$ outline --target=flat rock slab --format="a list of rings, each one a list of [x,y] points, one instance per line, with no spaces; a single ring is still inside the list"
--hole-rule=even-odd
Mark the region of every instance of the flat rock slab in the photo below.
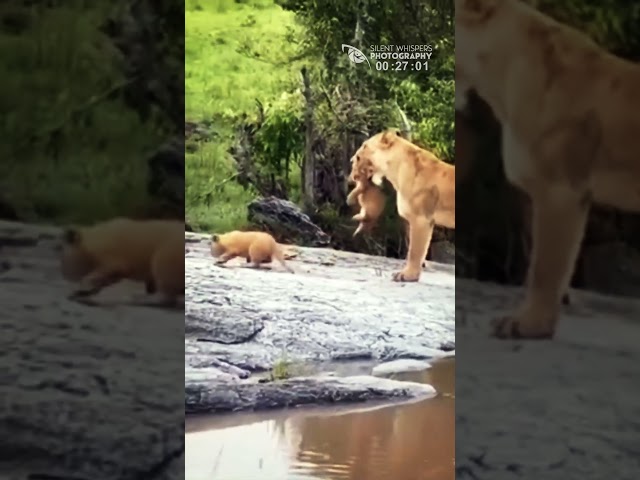
[[[103,307],[90,307],[69,301],[66,297],[73,287],[64,282],[59,271],[58,254],[61,230],[0,221],[0,281],[2,374],[0,378],[0,431],[0,448],[5,454],[0,461],[1,478],[22,479],[51,478],[89,480],[121,478],[179,478],[184,475],[184,425],[182,379],[184,351],[181,339],[183,335],[183,313],[158,309],[117,305],[118,297],[141,294],[145,287],[124,283],[101,297],[107,304]]]
[[[427,362],[418,360],[406,359],[397,360],[383,363],[376,366],[372,369],[372,375],[377,376],[389,375],[403,373],[427,370],[432,366]]]
[[[189,414],[216,413],[245,410],[262,410],[310,405],[319,405],[389,400],[430,398],[437,394],[432,386],[418,383],[397,381],[366,376],[355,376],[343,378],[328,376],[317,376],[315,377],[301,377],[267,383],[254,383],[227,381],[206,382],[202,381],[187,382],[185,390],[185,412]]]
[[[458,279],[456,287],[457,329],[458,367],[456,371],[456,439],[456,480],[567,479],[593,480],[610,477],[620,480],[635,480],[640,470],[640,329],[640,301],[579,291],[571,291],[573,306],[566,307],[554,341],[502,341],[488,337],[490,321],[514,306],[523,293],[521,289],[510,288]]]
[[[243,260],[233,260],[224,267],[215,265],[209,250],[209,235],[187,233],[185,314],[186,379],[197,369],[220,361],[250,372],[269,370],[281,360],[301,363],[353,360],[433,359],[455,348],[455,279],[453,266],[431,263],[418,283],[393,283],[390,275],[403,266],[404,261],[319,248],[296,248],[298,256],[288,262],[296,274],[287,273],[276,263],[269,269],[259,270],[248,268]]]

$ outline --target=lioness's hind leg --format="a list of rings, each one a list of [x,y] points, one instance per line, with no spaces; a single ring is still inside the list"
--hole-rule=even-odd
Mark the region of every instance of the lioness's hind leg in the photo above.
[[[548,339],[554,335],[559,314],[561,301],[567,290],[574,268],[581,241],[584,234],[589,205],[587,195],[573,191],[567,187],[561,191],[548,192],[533,199],[533,246],[526,287],[525,299],[518,313],[502,318],[496,319],[493,323],[493,335],[499,338],[515,338]]]

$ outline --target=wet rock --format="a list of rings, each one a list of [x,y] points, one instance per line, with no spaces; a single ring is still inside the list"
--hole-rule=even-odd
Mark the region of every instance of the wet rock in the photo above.
[[[229,372],[227,372],[215,367],[203,366],[197,369],[187,368],[184,373],[189,377],[191,382],[232,382],[240,380],[240,377]]]
[[[288,262],[296,274],[285,272],[278,264],[259,270],[248,268],[242,259],[231,260],[225,268],[215,265],[209,253],[209,235],[185,233],[190,251],[186,254],[185,341],[186,384],[201,384],[202,379],[199,370],[221,362],[250,373],[270,371],[285,360],[292,365],[307,368],[327,362],[353,362],[357,360],[389,361],[399,359],[427,360],[445,355],[440,346],[451,347],[455,339],[455,279],[453,266],[432,263],[419,282],[403,284],[391,282],[391,274],[404,265],[401,260],[316,248],[296,247],[298,255]],[[226,401],[243,400],[229,392]]]
[[[386,362],[376,366],[372,369],[372,375],[377,376],[381,376],[402,373],[421,371],[431,368],[430,364],[424,361],[405,359],[388,362]]]
[[[603,293],[636,297],[640,297],[640,252],[622,242],[610,243],[585,247],[582,256],[582,278],[585,288]]]
[[[442,350],[446,352],[450,352],[455,350],[455,342],[444,342],[439,346],[440,350]]]
[[[436,394],[435,389],[429,385],[410,382],[403,382],[366,376],[358,376],[343,378],[325,375],[314,377],[303,377],[268,383],[246,383],[218,381],[201,381],[187,380],[185,388],[185,414],[215,413],[244,410],[261,410],[309,405],[315,405],[377,401],[396,399],[429,398]]]
[[[245,379],[249,377],[250,373],[249,371],[219,360],[211,356],[203,356],[199,358],[193,356],[189,366],[191,373],[187,376],[195,378],[204,374],[204,378],[216,378],[214,377],[209,377],[209,370],[214,371],[215,374],[221,373],[230,375],[234,379]]]
[[[263,227],[269,231],[273,232],[279,237],[288,239],[293,243],[300,245],[317,247],[326,246],[330,243],[330,237],[317,226],[311,220],[297,205],[292,202],[271,196],[254,200],[248,206],[248,220],[252,223]]]

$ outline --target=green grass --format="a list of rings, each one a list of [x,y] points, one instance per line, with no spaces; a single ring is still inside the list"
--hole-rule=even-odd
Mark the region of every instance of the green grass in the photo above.
[[[22,27],[18,30],[4,29],[0,32],[0,107],[5,114],[1,128],[3,138],[12,140],[1,145],[0,188],[2,195],[17,211],[20,217],[28,221],[46,219],[66,223],[83,223],[135,210],[145,203],[147,167],[144,160],[157,143],[157,133],[149,126],[142,124],[136,115],[116,96],[112,99],[106,95],[124,81],[114,46],[97,30],[107,15],[106,5],[69,2],[69,6],[46,10],[38,17],[29,9],[17,6],[0,8],[0,17],[20,19]]]
[[[246,223],[246,206],[254,196],[254,192],[246,191],[230,179],[234,173],[233,161],[227,151],[232,142],[233,128],[237,118],[244,112],[252,118],[256,113],[256,98],[266,106],[298,81],[299,67],[292,65],[277,65],[289,57],[296,47],[289,40],[295,27],[293,15],[274,5],[272,0],[217,1],[189,0],[186,5],[185,20],[185,105],[187,121],[211,121],[214,137],[209,141],[201,142],[195,152],[187,153],[185,170],[187,219],[195,230],[221,232],[243,227]]]

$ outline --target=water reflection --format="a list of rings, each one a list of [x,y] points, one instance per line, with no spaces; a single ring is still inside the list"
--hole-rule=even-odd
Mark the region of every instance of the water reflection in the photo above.
[[[435,364],[433,369],[419,374],[403,375],[402,378],[432,383],[440,394],[435,398],[410,404],[358,409],[349,411],[332,409],[289,411],[272,414],[233,415],[191,419],[187,423],[186,448],[186,480],[387,480],[391,479],[412,480],[454,480],[455,428],[454,395],[455,365],[453,358]]]

